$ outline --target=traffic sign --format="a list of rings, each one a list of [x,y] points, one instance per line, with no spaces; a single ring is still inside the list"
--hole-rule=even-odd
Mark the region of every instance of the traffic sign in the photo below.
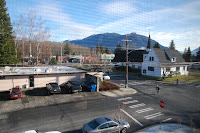
[[[161,100],[160,103],[160,107],[163,108],[164,108],[164,101]]]

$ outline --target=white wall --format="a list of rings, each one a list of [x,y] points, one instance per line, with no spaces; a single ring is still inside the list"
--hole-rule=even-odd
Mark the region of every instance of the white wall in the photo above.
[[[5,77],[5,79],[0,79],[0,91],[8,91],[14,87],[16,86],[20,86],[21,87],[27,84],[29,84],[29,76],[7,76],[9,77]]]
[[[47,83],[53,82],[57,82],[59,85],[70,80],[75,80],[80,82],[84,81],[85,77],[85,73],[79,73],[75,74],[63,74],[41,75],[34,75],[34,87],[45,87]],[[9,91],[14,85],[14,87],[17,86],[23,87],[21,86],[28,84],[29,86],[29,76],[8,76],[10,77],[5,77],[5,79],[0,79],[0,91]]]
[[[141,69],[142,75],[153,76],[157,77],[161,77],[161,69],[159,60],[156,55],[154,51],[153,52],[153,48],[149,53],[148,55],[143,56],[144,57],[143,59],[142,67]],[[154,67],[154,71],[150,71],[149,72],[148,67]],[[154,57],[154,61],[149,61],[149,57]],[[143,73],[144,68],[146,70],[146,74]],[[145,57],[146,56],[146,59]]]
[[[81,74],[56,74],[52,75],[35,75],[34,78],[34,87],[45,87],[47,83],[54,82],[58,83],[59,85],[70,80],[82,81],[81,80],[85,77]]]

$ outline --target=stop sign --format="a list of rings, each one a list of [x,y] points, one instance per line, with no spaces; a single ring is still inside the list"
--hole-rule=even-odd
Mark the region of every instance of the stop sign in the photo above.
[[[163,108],[164,108],[164,101],[161,100],[160,103],[160,107]]]

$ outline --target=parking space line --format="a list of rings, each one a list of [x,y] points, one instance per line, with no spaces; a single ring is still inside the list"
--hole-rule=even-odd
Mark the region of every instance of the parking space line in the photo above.
[[[172,119],[173,118],[169,118],[164,120],[161,122],[166,122]]]
[[[129,106],[130,108],[134,108],[144,106],[146,104],[142,103],[140,104],[138,104]]]
[[[117,99],[119,101],[128,100],[132,99],[132,97],[127,97],[123,98]]]
[[[138,102],[138,100],[135,100],[131,101],[123,102],[123,104],[127,104],[134,103]]]
[[[144,125],[139,122],[139,121],[132,117],[132,116],[122,109],[119,109],[122,111],[129,117],[134,121],[141,126],[142,126]]]
[[[151,119],[162,115],[164,115],[160,112],[153,114],[145,116],[143,116],[147,119]]]
[[[147,112],[155,109],[151,108],[146,108],[144,109],[138,110],[135,112],[140,113]]]

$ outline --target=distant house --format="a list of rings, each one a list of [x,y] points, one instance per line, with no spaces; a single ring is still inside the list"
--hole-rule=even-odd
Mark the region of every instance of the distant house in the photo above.
[[[143,61],[141,71],[142,75],[145,75],[157,77],[163,77],[168,76],[173,73],[175,73],[179,75],[188,75],[187,67],[188,65],[184,60],[180,53],[176,50],[165,49],[153,48],[151,49],[150,49],[148,54],[144,54],[143,57]]]
[[[142,65],[143,59],[143,55],[149,53],[145,50],[130,50],[127,52],[129,52],[128,56],[129,66],[132,68],[140,69]],[[116,52],[115,57],[112,61],[113,62],[114,62],[118,65],[124,65],[125,67],[126,63],[126,52],[127,51],[124,50]]]
[[[111,62],[111,60],[113,60],[115,56],[115,54],[107,54],[105,53],[100,55],[100,60],[103,62]]]

